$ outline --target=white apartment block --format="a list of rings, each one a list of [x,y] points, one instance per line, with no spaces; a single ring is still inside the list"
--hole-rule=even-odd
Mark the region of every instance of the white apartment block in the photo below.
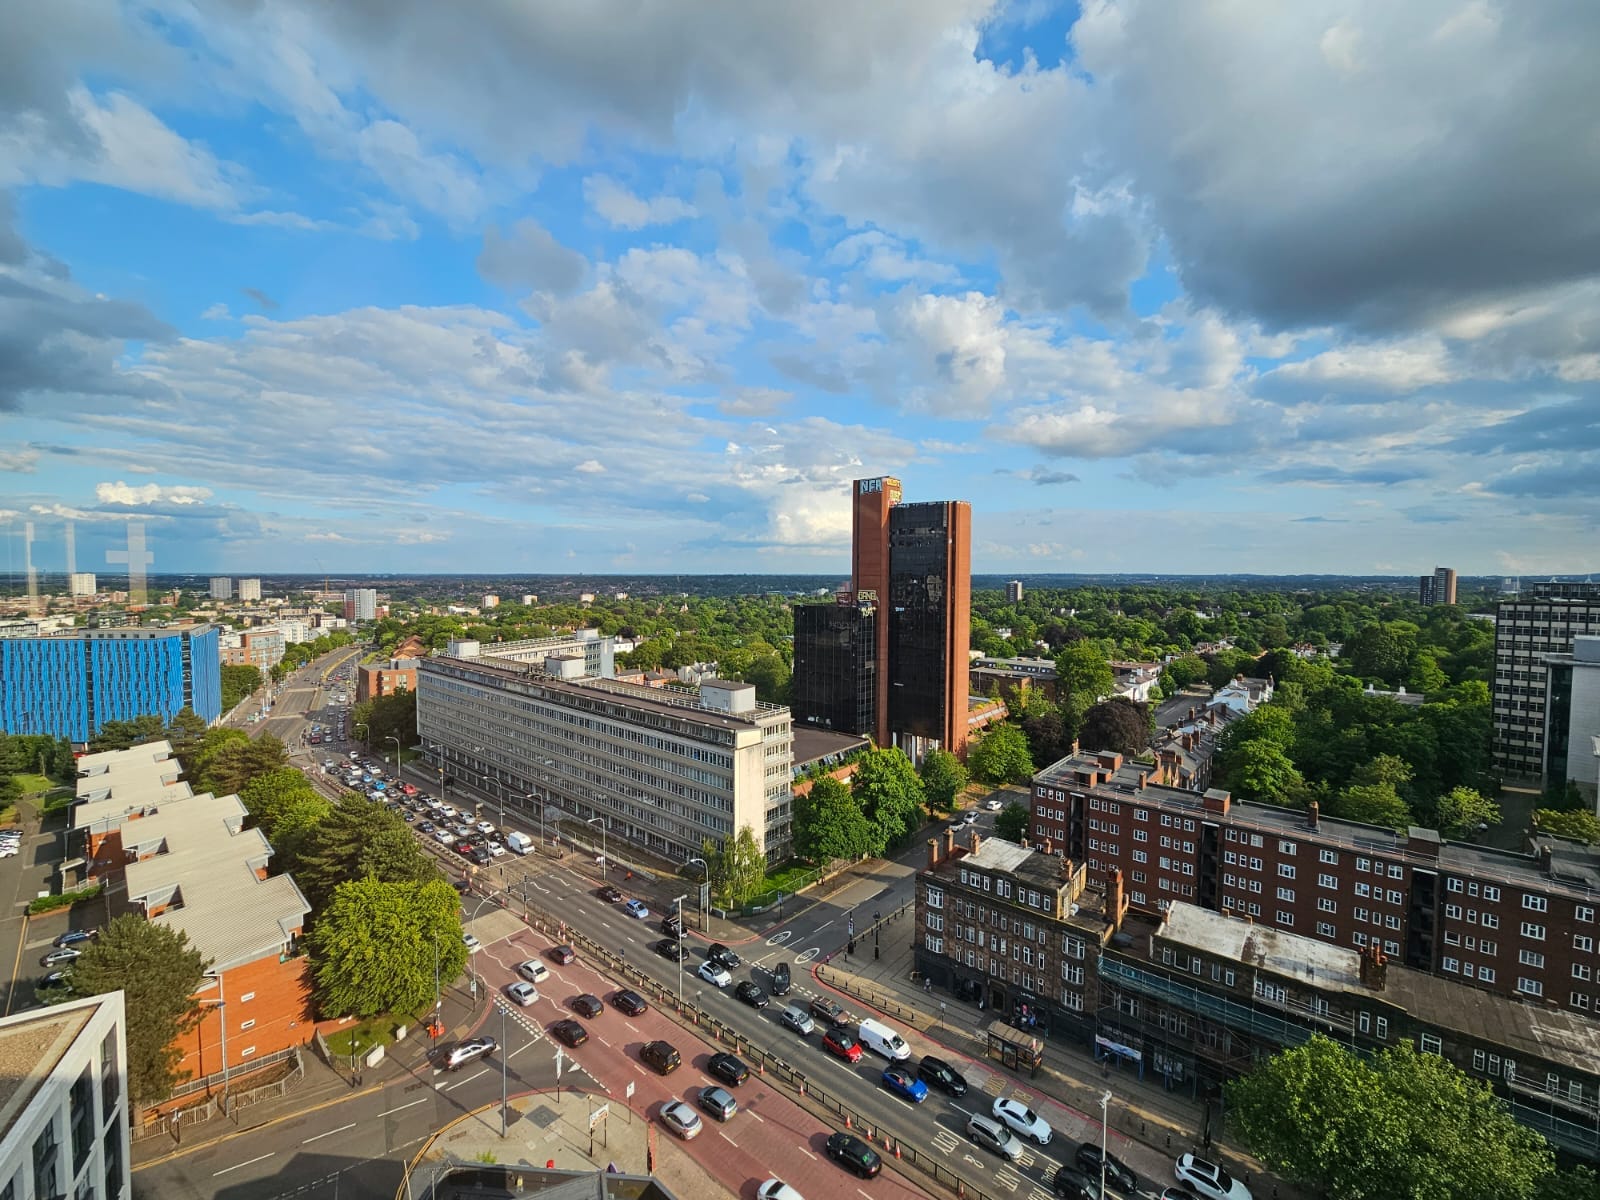
[[[542,666],[489,656],[432,657],[418,662],[418,730],[430,761],[515,810],[535,813],[543,801],[582,821],[602,816],[610,843],[629,842],[663,858],[681,863],[700,854],[704,838],[723,842],[748,825],[773,861],[786,857],[791,841],[793,739],[789,708],[756,702],[752,684],[708,680],[697,695],[653,689],[584,675],[578,654],[546,654]]]
[[[344,594],[345,617],[346,621],[371,621],[376,620],[377,594],[375,589],[365,588],[347,589]]]
[[[71,597],[91,597],[97,594],[96,590],[97,580],[96,575],[91,572],[74,572],[69,577],[69,593]]]
[[[27,1010],[0,1020],[0,1198],[94,1197],[98,1200],[127,1200],[131,1192],[124,995],[118,991],[39,1009]]]
[[[240,578],[237,585],[237,593],[239,601],[260,601],[262,597],[261,582],[260,578]]]
[[[225,601],[231,599],[233,595],[233,581],[231,577],[211,577],[209,584],[209,597],[214,600]]]

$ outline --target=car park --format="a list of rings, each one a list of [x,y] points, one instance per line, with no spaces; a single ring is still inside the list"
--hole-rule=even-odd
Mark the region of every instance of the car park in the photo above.
[[[860,1043],[844,1029],[832,1028],[823,1036],[822,1043],[825,1049],[830,1053],[853,1064],[859,1062],[863,1053]]]
[[[581,1016],[591,1019],[599,1015],[603,1010],[603,1004],[596,995],[584,993],[571,1001],[571,1008]]]
[[[486,847],[480,845],[472,848],[468,855],[470,861],[479,866],[485,866],[491,863],[493,856]]]
[[[681,1057],[675,1047],[665,1041],[655,1040],[644,1044],[640,1050],[640,1059],[664,1076],[677,1069],[681,1062]]]
[[[93,940],[98,934],[98,930],[89,929],[85,930],[70,930],[59,935],[53,940],[53,945],[59,948],[82,944]]]
[[[765,1009],[769,1003],[769,998],[763,990],[752,981],[746,980],[739,983],[735,990],[736,998],[756,1009]]]
[[[863,1179],[875,1178],[881,1171],[881,1160],[877,1152],[859,1138],[847,1133],[834,1133],[826,1140],[825,1149],[828,1157]]]
[[[587,1031],[581,1023],[572,1019],[564,1019],[554,1023],[550,1028],[550,1035],[570,1048],[574,1048],[585,1043],[588,1039]]]
[[[1100,1178],[1103,1164],[1105,1179],[1108,1185],[1122,1192],[1134,1193],[1138,1186],[1138,1177],[1120,1158],[1108,1151],[1103,1154],[1100,1145],[1094,1142],[1084,1142],[1079,1146],[1074,1159],[1074,1165],[1093,1178]]]
[[[670,1131],[683,1140],[690,1140],[699,1135],[702,1129],[701,1117],[687,1104],[681,1101],[673,1101],[664,1105],[659,1114],[662,1124]]]
[[[1007,1124],[1013,1131],[1042,1145],[1048,1144],[1052,1137],[1051,1128],[1045,1120],[1021,1101],[1006,1097],[998,1097],[992,1104],[992,1115]]]
[[[503,856],[507,853],[505,846],[497,841],[490,841],[483,848],[490,858],[495,858]]]
[[[612,1005],[619,1011],[628,1016],[638,1016],[648,1011],[648,1004],[639,994],[631,990],[623,990],[614,994],[611,999]]]
[[[929,1085],[958,1098],[966,1094],[968,1087],[965,1078],[945,1061],[930,1055],[923,1057],[917,1068],[917,1077]]]
[[[1246,1185],[1231,1176],[1226,1169],[1208,1160],[1202,1159],[1191,1153],[1186,1153],[1178,1158],[1175,1164],[1175,1178],[1203,1200],[1252,1200],[1251,1192]]]
[[[498,1045],[495,1038],[485,1035],[480,1035],[465,1040],[450,1050],[445,1063],[446,1069],[455,1070],[468,1063],[493,1052]]]
[[[564,944],[553,947],[547,952],[550,958],[559,965],[568,965],[575,961],[576,957],[574,949],[569,945]]]
[[[710,1056],[707,1063],[707,1070],[710,1074],[728,1084],[736,1087],[749,1077],[750,1069],[742,1060],[727,1052],[719,1052]]]
[[[721,1087],[709,1086],[701,1089],[696,1093],[696,1102],[702,1109],[721,1122],[725,1122],[738,1112],[738,1101],[727,1091]]]
[[[532,984],[525,981],[518,981],[506,985],[505,990],[507,996],[519,1005],[525,1007],[537,1001],[539,997],[538,989]]]
[[[982,1113],[973,1113],[969,1117],[966,1127],[967,1137],[976,1145],[1011,1161],[1017,1160],[1024,1152],[1022,1141],[1004,1123]]]
[[[720,989],[725,988],[731,984],[733,978],[728,971],[710,960],[701,963],[697,971],[698,977]]]
[[[435,826],[429,821],[421,821],[417,827],[419,832],[423,834],[432,834],[436,832]]]
[[[815,1027],[815,1023],[810,1015],[798,1006],[792,1005],[785,1008],[779,1017],[780,1023],[804,1037],[812,1033]]]
[[[487,835],[495,832],[495,827],[493,823],[486,820],[481,820],[476,822],[475,828],[480,834]]]
[[[625,910],[629,916],[638,919],[647,919],[650,915],[648,907],[638,899],[628,900],[625,906]]]
[[[885,1089],[915,1104],[920,1104],[926,1100],[928,1093],[928,1085],[903,1068],[889,1068],[882,1073],[881,1082]]]

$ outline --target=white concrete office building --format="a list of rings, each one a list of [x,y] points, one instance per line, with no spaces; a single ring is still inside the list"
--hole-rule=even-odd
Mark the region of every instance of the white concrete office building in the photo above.
[[[547,659],[577,656],[583,660],[580,676],[609,679],[615,678],[615,638],[601,635],[597,629],[582,629],[573,633],[542,638],[485,644],[470,640],[454,640],[449,643],[446,653],[451,657],[460,658],[486,657],[541,667]],[[563,671],[551,671],[559,675]]]
[[[118,991],[28,1011],[0,1019],[0,1191],[0,1197],[94,1197],[106,1200],[125,1200],[131,1195],[127,1060],[124,995]]]
[[[260,601],[262,597],[261,582],[260,578],[240,578],[237,585],[238,599],[242,601]]]
[[[540,666],[487,656],[431,657],[418,663],[417,725],[428,760],[451,776],[536,823],[541,801],[580,821],[604,816],[607,840],[629,842],[663,859],[681,863],[701,853],[702,839],[727,840],[748,824],[772,860],[787,856],[791,839],[793,741],[789,708],[756,702],[752,684],[708,680],[696,695],[655,689],[587,676],[579,654],[547,655]]]

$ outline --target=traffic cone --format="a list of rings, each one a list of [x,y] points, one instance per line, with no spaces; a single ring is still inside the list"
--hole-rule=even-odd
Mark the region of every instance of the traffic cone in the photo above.
[[[899,1143],[894,1144],[894,1157],[898,1160],[902,1158],[901,1149]]]
[[[851,1116],[846,1112],[844,1121],[846,1129],[850,1129],[853,1128]]]

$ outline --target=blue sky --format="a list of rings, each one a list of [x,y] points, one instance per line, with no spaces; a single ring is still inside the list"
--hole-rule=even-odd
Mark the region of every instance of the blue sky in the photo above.
[[[622,1],[353,4],[60,1],[0,7],[0,515],[18,563],[24,523],[34,524],[34,565],[61,570],[70,520],[80,569],[102,570],[128,519],[144,520],[157,571],[843,571],[852,477],[897,474],[909,499],[970,499],[976,571],[1423,572],[1438,564],[1497,575],[1596,570],[1600,382],[1600,10],[1471,2],[1197,5],[896,0],[778,5]]]

